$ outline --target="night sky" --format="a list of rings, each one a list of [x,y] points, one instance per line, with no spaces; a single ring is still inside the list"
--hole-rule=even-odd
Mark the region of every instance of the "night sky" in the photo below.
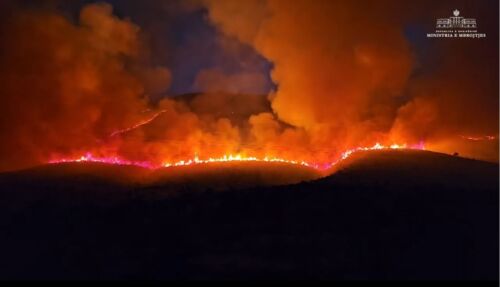
[[[266,86],[243,90],[240,92],[254,94],[266,94],[274,88],[270,75],[272,64],[263,57],[249,45],[237,42],[234,38],[227,37],[228,41],[232,41],[243,51],[239,53],[227,54],[217,37],[224,37],[207,18],[207,9],[201,6],[190,8],[184,7],[188,1],[177,0],[161,1],[156,0],[144,1],[112,0],[104,2],[112,4],[114,13],[120,17],[129,18],[148,34],[148,41],[155,57],[155,63],[160,66],[168,66],[174,76],[167,95],[177,95],[201,91],[194,86],[196,76],[200,70],[213,68],[217,68],[227,73],[255,72],[260,73],[266,77]],[[80,0],[72,1],[40,1],[24,0],[21,6],[48,9],[56,9],[76,21],[81,8],[87,4],[103,2],[103,1]]]
[[[267,94],[275,88],[270,76],[272,62],[263,57],[249,45],[237,41],[233,38],[223,35],[208,19],[206,7],[188,3],[196,1],[171,0],[167,1],[152,0],[148,1],[107,0],[113,7],[114,13],[120,17],[129,18],[145,30],[149,36],[148,40],[158,66],[169,66],[174,76],[167,95],[176,95],[201,91],[194,86],[196,74],[202,69],[218,68],[227,73],[256,72],[266,76],[266,85],[258,88],[243,90],[244,93]],[[437,43],[426,38],[426,33],[433,31],[435,18],[444,18],[451,14],[450,7],[464,11],[467,17],[474,17],[478,18],[480,30],[488,32],[488,46],[498,45],[498,35],[495,31],[497,20],[498,1],[492,0],[481,0],[479,1],[419,1],[416,15],[409,19],[403,28],[404,34],[411,46],[416,56],[419,65],[414,68],[413,75],[420,75],[432,72],[439,64],[440,54],[446,52],[439,49]],[[55,9],[76,21],[80,9],[86,4],[103,2],[88,0],[62,1],[53,0],[45,1],[22,0],[14,1],[20,6],[38,9]],[[226,53],[217,38],[219,37],[231,38],[243,51],[240,55]],[[404,9],[411,10],[411,6],[400,1]],[[478,53],[473,56],[479,58],[487,56],[483,53]],[[246,54],[243,62],[241,54]],[[193,8],[185,8],[190,4]],[[494,68],[490,72],[495,73]],[[361,5],[360,14],[363,9]]]

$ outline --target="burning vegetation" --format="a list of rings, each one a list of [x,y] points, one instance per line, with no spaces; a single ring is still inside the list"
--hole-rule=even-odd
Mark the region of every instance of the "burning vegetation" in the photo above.
[[[269,157],[260,158],[238,154],[236,155],[225,155],[219,158],[215,158],[201,159],[197,156],[191,159],[178,161],[179,162],[164,162],[160,165],[155,165],[149,162],[131,161],[117,157],[97,157],[89,153],[77,158],[56,158],[48,162],[52,163],[90,162],[124,165],[132,165],[139,166],[144,168],[153,169],[168,167],[190,166],[193,165],[217,163],[236,162],[254,162],[283,163],[293,165],[299,165],[315,169],[321,171],[327,170],[333,167],[342,160],[346,159],[352,154],[359,151],[386,150],[411,149],[416,149],[421,150],[425,149],[423,143],[411,146],[394,144],[389,146],[384,146],[378,143],[370,147],[357,147],[346,151],[341,154],[339,158],[332,162],[320,163],[314,163],[303,161],[288,160],[283,158]]]
[[[358,150],[414,148],[433,148],[433,143],[471,132],[489,134],[498,130],[498,102],[496,82],[487,77],[472,85],[480,88],[474,101],[467,100],[472,88],[464,81],[456,82],[464,69],[455,69],[454,52],[443,60],[431,78],[411,76],[419,61],[403,32],[404,20],[415,16],[384,17],[387,13],[401,10],[395,4],[365,3],[364,13],[360,14],[356,3],[345,2],[339,7],[335,1],[194,1],[191,8],[206,11],[208,21],[217,28],[221,39],[231,39],[263,56],[274,65],[271,74],[276,88],[266,96],[252,97],[237,94],[239,86],[254,87],[262,83],[262,75],[254,73],[231,75],[215,69],[201,70],[195,86],[205,90],[189,99],[169,95],[168,90],[174,74],[168,67],[158,66],[141,28],[128,19],[117,17],[108,3],[84,5],[76,21],[51,9],[26,9],[6,6],[0,29],[0,159],[0,170],[12,170],[50,162],[99,162],[156,168],[232,161],[243,162],[283,162],[324,170]],[[448,141],[435,149],[454,153],[459,141]],[[463,63],[472,67],[481,66],[482,59]],[[466,99],[464,103],[449,98],[451,94]],[[498,158],[498,150],[484,157]],[[487,140],[499,139],[495,134]]]

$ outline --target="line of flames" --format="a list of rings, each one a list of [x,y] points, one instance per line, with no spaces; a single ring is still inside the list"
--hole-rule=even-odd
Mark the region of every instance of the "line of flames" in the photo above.
[[[154,114],[149,118],[139,122],[139,123],[133,125],[133,126],[112,132],[109,137],[113,137],[120,134],[126,133],[133,130],[145,125],[149,124],[162,114],[166,112],[166,110],[162,110]]]
[[[337,160],[329,163],[322,164],[312,163],[304,161],[297,161],[274,157],[267,157],[261,158],[249,156],[244,156],[239,154],[235,155],[226,155],[216,158],[201,159],[196,155],[192,159],[173,162],[165,162],[159,166],[146,161],[132,161],[117,157],[100,157],[92,155],[90,152],[76,158],[69,158],[55,159],[48,162],[54,164],[61,163],[84,162],[91,162],[111,164],[139,166],[145,168],[152,169],[173,167],[188,166],[198,164],[220,163],[229,162],[266,162],[283,163],[303,166],[320,170],[326,170],[330,168],[349,157],[354,153],[361,151],[380,150],[410,149],[425,150],[423,143],[416,145],[405,145],[394,144],[387,146],[382,145],[378,143],[370,147],[357,147],[343,152]]]

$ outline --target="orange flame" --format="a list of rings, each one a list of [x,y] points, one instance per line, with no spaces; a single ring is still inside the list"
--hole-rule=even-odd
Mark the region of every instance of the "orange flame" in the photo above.
[[[133,125],[130,127],[115,131],[110,134],[110,137],[113,137],[117,135],[125,133],[138,128],[140,127],[148,124],[154,120],[163,113],[167,112],[165,110],[161,110],[149,118],[142,121],[138,123]]]
[[[173,162],[164,162],[160,165],[156,165],[150,162],[144,161],[132,161],[119,157],[98,157],[89,152],[82,156],[75,158],[61,158],[48,161],[52,164],[78,162],[94,162],[110,164],[125,165],[132,165],[150,169],[166,168],[171,167],[188,166],[200,164],[234,162],[264,162],[285,163],[293,165],[300,165],[322,171],[327,170],[349,157],[353,154],[360,151],[381,150],[409,149],[418,150],[426,150],[424,145],[422,142],[416,145],[398,144],[394,144],[386,146],[379,143],[369,147],[356,147],[343,152],[338,159],[327,163],[322,163],[299,161],[275,157],[267,157],[260,158],[251,156],[247,156],[239,154],[231,154],[220,157],[212,157],[205,159],[201,159],[196,155],[190,159]]]

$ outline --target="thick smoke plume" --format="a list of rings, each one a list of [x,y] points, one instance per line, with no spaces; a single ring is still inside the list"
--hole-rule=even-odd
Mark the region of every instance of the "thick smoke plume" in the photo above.
[[[269,128],[277,118],[295,127],[304,135],[296,145],[302,147],[306,137],[307,151],[317,149],[327,153],[370,142],[425,142],[428,148],[446,152],[460,151],[469,156],[498,161],[498,139],[478,145],[463,140],[460,134],[483,135],[498,135],[498,54],[497,14],[473,9],[470,1],[437,3],[430,1],[412,3],[413,9],[409,10],[405,3],[393,1],[322,1],[248,0],[244,1],[206,0],[210,18],[225,33],[253,46],[274,64],[273,79],[279,87],[270,97],[274,116],[261,117],[260,122],[266,121]],[[427,47],[412,47],[406,33],[412,22],[425,23],[425,29],[432,32],[437,17],[450,14],[450,7],[468,8],[481,19],[480,29],[490,37],[486,42],[443,39],[440,43],[425,39],[425,30],[420,30],[420,42],[427,41],[436,56],[418,57],[417,53]],[[273,142],[279,133],[276,127],[263,142]]]
[[[220,30],[220,40],[227,44],[227,53],[240,53],[235,42],[249,45],[273,64],[272,78],[278,88],[267,96],[246,94],[242,91],[261,92],[265,83],[265,75],[254,72],[232,74],[218,69],[200,70],[194,86],[205,93],[178,98],[157,96],[167,92],[173,76],[169,68],[156,65],[147,41],[153,31],[145,31],[129,20],[115,16],[109,3],[91,4],[82,8],[76,22],[53,10],[19,9],[6,2],[2,8],[0,33],[0,170],[11,170],[39,164],[61,157],[70,158],[90,152],[96,156],[125,158],[132,161],[160,164],[199,157],[204,158],[235,154],[259,157],[270,156],[309,162],[332,162],[346,149],[378,143],[425,143],[429,147],[448,152],[460,149],[473,156],[497,160],[498,150],[478,154],[460,135],[498,134],[498,72],[481,74],[472,84],[466,71],[481,71],[492,56],[498,63],[498,46],[485,48],[480,42],[459,43],[462,47],[442,55],[436,69],[422,77],[413,73],[422,64],[404,33],[406,21],[417,18],[418,11],[400,13],[404,3],[373,1],[290,1],[258,0],[232,1],[189,1],[189,9],[207,9],[207,19]],[[433,48],[444,51],[457,44],[444,41]],[[484,56],[472,59],[464,51],[480,52]],[[252,58],[241,53],[243,61]],[[432,17],[424,20],[434,25]]]

